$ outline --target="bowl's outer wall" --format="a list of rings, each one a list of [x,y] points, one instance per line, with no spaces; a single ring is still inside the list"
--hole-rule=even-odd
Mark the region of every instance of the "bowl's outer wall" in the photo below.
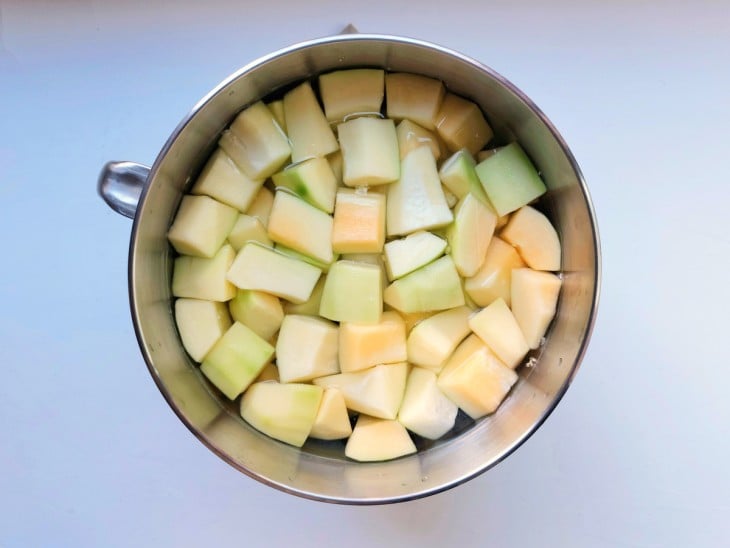
[[[135,217],[130,246],[130,297],[133,319],[144,357],[158,386],[173,409],[193,433],[214,452],[241,471],[261,481],[294,494],[324,501],[365,504],[401,501],[428,495],[461,483],[493,466],[520,445],[543,421],[565,392],[580,362],[591,331],[597,303],[600,270],[597,233],[592,208],[581,173],[563,141],[541,112],[507,81],[483,65],[444,48],[409,39],[371,35],[351,35],[316,40],[282,50],[241,69],[202,100],[172,134],[153,167]],[[448,89],[478,102],[501,139],[517,139],[540,170],[549,189],[544,204],[562,240],[564,285],[553,327],[535,368],[522,368],[518,384],[497,412],[456,438],[412,456],[386,463],[362,464],[297,449],[273,441],[246,425],[231,404],[223,401],[204,381],[182,347],[173,321],[170,273],[174,257],[165,236],[183,193],[214,148],[220,133],[243,107],[286,86],[319,73],[354,66],[375,66],[394,71],[415,72],[443,80]]]

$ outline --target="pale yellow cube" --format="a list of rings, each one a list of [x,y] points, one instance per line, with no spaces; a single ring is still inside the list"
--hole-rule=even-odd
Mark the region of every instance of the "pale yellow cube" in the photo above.
[[[333,217],[301,199],[285,191],[277,191],[274,200],[268,225],[268,235],[274,241],[313,258],[328,264],[334,261],[332,245]]]
[[[343,395],[337,388],[327,388],[324,391],[316,417],[310,433],[310,437],[325,440],[335,440],[349,437],[352,431],[348,413]]]
[[[529,350],[529,346],[513,314],[503,299],[499,298],[469,319],[469,326],[480,339],[485,342],[494,353],[509,367],[513,369],[517,367]]]
[[[562,281],[559,277],[552,273],[534,270],[527,268],[513,269],[511,286],[512,296],[512,312],[526,339],[531,349],[535,349],[540,346],[540,342],[555,314]]]
[[[172,292],[174,296],[192,298],[213,301],[225,302],[233,298],[237,290],[227,279],[227,273],[235,258],[236,252],[230,245],[226,244],[211,258],[195,257],[184,255],[177,257],[174,262],[172,280]]]
[[[434,129],[434,120],[438,112],[444,97],[445,89],[443,83],[438,80],[419,75],[408,73],[391,73],[386,75],[385,80],[387,113],[388,117],[396,120],[409,119],[426,129]]]
[[[338,329],[337,325],[324,319],[301,315],[286,315],[282,323],[276,346],[276,361],[281,382],[295,382],[308,381],[314,378],[339,373],[338,358]]]
[[[340,326],[339,353],[340,370],[344,372],[357,371],[380,364],[385,364],[405,361],[407,357],[406,346],[406,334],[404,321],[397,312],[389,311],[382,314],[380,322],[375,324],[365,324],[342,322]]]
[[[500,361],[488,347],[475,335],[470,335],[456,350],[438,377],[437,385],[445,395],[467,414],[475,420],[496,410],[518,378],[515,372]]]
[[[461,306],[438,313],[423,320],[410,331],[407,341],[407,347],[408,361],[412,363],[434,371],[439,372],[456,347],[471,331],[468,322],[471,311],[467,306]]]
[[[416,452],[416,448],[405,427],[396,420],[384,420],[361,414],[345,447],[345,455],[349,458],[357,461],[366,462],[389,460]]]
[[[202,362],[206,354],[230,327],[232,322],[227,308],[224,303],[196,299],[180,298],[175,301],[175,320],[184,348],[195,362]]]
[[[502,238],[516,248],[527,265],[535,270],[556,271],[560,270],[561,264],[561,247],[558,235],[548,218],[541,212],[529,206],[524,206],[512,214],[508,223],[501,232]]]
[[[283,308],[280,301],[276,296],[260,291],[239,289],[234,299],[229,302],[230,313],[233,319],[245,325],[265,340],[270,340],[279,329],[284,317]]]
[[[493,137],[493,132],[479,107],[473,102],[448,92],[444,98],[439,111],[435,119],[436,130],[451,152],[455,152],[465,147],[472,155],[476,155]]]
[[[248,208],[263,184],[263,179],[253,180],[241,171],[235,163],[222,149],[218,148],[213,154],[200,174],[190,192],[195,195],[207,195],[242,212]]]
[[[223,244],[237,219],[238,213],[236,209],[207,196],[185,195],[182,200],[168,233],[168,239],[177,252],[181,254],[208,258],[213,257]]]
[[[432,132],[423,128],[410,120],[402,120],[396,128],[401,161],[411,150],[427,144],[433,155],[435,160],[439,160],[441,153],[440,146],[436,135]]]
[[[245,214],[239,214],[237,220],[228,236],[228,241],[237,252],[249,241],[255,241],[267,246],[272,246],[273,244],[267,233],[266,229],[260,220],[256,217]]]
[[[261,187],[261,188],[249,207],[246,211],[246,214],[259,220],[265,228],[268,226],[271,211],[273,204],[274,196],[271,190],[266,187]]]
[[[516,249],[497,236],[493,236],[489,243],[483,263],[474,276],[465,279],[464,288],[467,295],[479,306],[487,306],[498,298],[503,298],[509,307],[511,303],[511,273],[513,269],[522,268],[525,264]]]
[[[385,196],[381,194],[363,192],[358,190],[340,189],[337,193],[336,197],[332,235],[332,247],[335,253],[380,253],[383,249],[385,238]]]

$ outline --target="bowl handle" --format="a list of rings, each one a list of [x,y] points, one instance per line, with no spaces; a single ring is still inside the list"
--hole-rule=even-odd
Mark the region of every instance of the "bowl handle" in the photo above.
[[[103,168],[99,176],[97,190],[102,199],[116,212],[129,218],[134,218],[141,193],[147,183],[147,178],[150,168],[144,165],[132,162],[123,161],[121,162],[108,162]]]

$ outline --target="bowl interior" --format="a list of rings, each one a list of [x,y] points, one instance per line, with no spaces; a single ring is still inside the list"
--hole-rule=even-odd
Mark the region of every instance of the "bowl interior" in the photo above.
[[[310,41],[275,53],[241,69],[204,98],[172,134],[153,167],[135,219],[130,247],[130,297],[133,317],[143,355],[160,390],[178,416],[203,443],[237,469],[265,483],[295,494],[324,501],[362,504],[392,502],[420,497],[457,485],[493,466],[520,445],[542,422],[563,395],[577,369],[589,338],[597,302],[599,273],[598,239],[590,200],[578,166],[561,137],[545,117],[521,92],[487,67],[457,53],[416,40],[372,35],[349,35]],[[173,255],[165,236],[182,196],[217,143],[220,133],[243,107],[321,72],[351,67],[379,67],[394,71],[414,72],[443,80],[449,90],[479,103],[502,143],[517,139],[542,173],[549,191],[540,204],[556,226],[563,248],[563,285],[557,313],[545,344],[536,353],[537,365],[519,370],[520,379],[496,413],[475,423],[465,419],[448,439],[434,444],[412,456],[384,463],[362,464],[341,459],[335,442],[310,442],[301,450],[274,441],[248,426],[239,416],[236,408],[210,388],[182,348],[173,320],[170,277]]]

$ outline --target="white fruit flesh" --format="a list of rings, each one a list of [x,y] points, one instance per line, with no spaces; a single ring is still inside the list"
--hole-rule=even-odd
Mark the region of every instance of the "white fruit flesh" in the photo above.
[[[535,270],[556,271],[560,270],[561,262],[561,246],[556,230],[544,214],[529,206],[524,206],[512,215],[508,223],[501,232],[503,239],[511,244],[516,248],[527,265]]]
[[[382,251],[385,239],[385,196],[377,193],[366,193],[358,190],[342,189],[337,192],[332,235],[332,248],[337,253],[378,253]]]
[[[448,92],[444,98],[439,111],[434,120],[438,133],[452,152],[464,148],[474,155],[493,137],[493,131],[486,121],[479,107],[475,103]]]
[[[218,148],[213,154],[200,174],[191,190],[191,194],[198,195],[207,195],[242,212],[246,211],[263,183],[263,180],[252,180],[241,171],[233,161],[222,149]]]
[[[417,452],[416,448],[404,426],[395,420],[386,420],[360,415],[351,435],[346,445],[345,454],[348,458],[362,462],[374,462],[392,459]]]
[[[284,111],[287,127],[287,132],[291,145],[291,156],[293,162],[299,162],[313,157],[324,156],[339,149],[338,141],[328,123],[309,82],[304,82],[286,94],[283,100]]]
[[[488,247],[484,261],[481,267],[474,276],[466,279],[464,285],[465,291],[476,304],[483,307],[488,305],[498,298],[503,298],[509,307],[511,303],[511,273],[512,269],[524,267],[525,264],[516,249],[497,236],[493,236]]]
[[[417,231],[402,239],[389,241],[384,247],[385,264],[389,280],[395,280],[431,262],[442,255],[447,245],[446,241],[430,232],[424,231]]]
[[[291,155],[291,149],[286,135],[274,118],[270,110],[261,102],[257,102],[244,110],[238,115],[227,130],[222,133],[219,145],[249,178],[256,180],[263,180],[278,170]]]
[[[344,184],[351,187],[367,185],[377,185],[391,183],[399,178],[400,172],[400,161],[397,137],[393,121],[376,118],[358,118],[338,125],[338,133],[343,159],[343,180]]]
[[[384,71],[380,69],[348,69],[324,74],[319,76],[319,89],[327,120],[331,122],[339,122],[352,115],[380,113],[384,93]]]
[[[527,268],[513,269],[511,285],[512,301],[511,310],[531,349],[537,348],[555,314],[559,294],[561,286],[561,279],[552,273],[537,271]]]
[[[232,284],[241,289],[250,289],[264,291],[295,303],[303,303],[309,298],[315,285],[321,274],[321,270],[309,264],[283,255],[271,249],[250,241],[238,253],[228,271],[227,278]]]
[[[247,326],[263,339],[270,340],[279,329],[284,317],[283,309],[281,303],[277,297],[261,291],[239,289],[234,299],[229,302],[229,309],[233,319]]]
[[[478,177],[498,215],[503,216],[522,207],[546,192],[546,188],[536,169],[521,147],[515,142],[499,149],[493,154],[478,164],[475,169]]]
[[[333,321],[346,321],[362,323],[376,323],[380,320],[382,312],[382,270],[379,266],[358,262],[341,260],[334,263],[327,274],[320,306],[320,315]]]
[[[283,100],[278,100],[270,102],[266,105],[279,125],[282,130],[286,133],[287,130],[285,117],[283,104]]]
[[[295,382],[308,381],[317,377],[339,373],[338,359],[338,329],[336,325],[326,320],[303,315],[286,315],[283,320],[276,345],[276,361],[281,382]]]
[[[271,358],[274,352],[274,348],[250,329],[239,322],[234,322],[222,337],[218,340],[207,354],[201,366],[201,372],[223,393],[232,400],[242,393],[258,375]]]
[[[389,237],[408,234],[420,230],[426,230],[447,225],[454,219],[444,196],[434,158],[428,146],[422,146],[410,152],[402,161],[400,179],[389,186],[387,200],[386,232]]]
[[[464,198],[469,192],[492,210],[494,209],[489,200],[476,173],[475,169],[476,163],[469,151],[465,149],[461,149],[448,158],[441,166],[439,172],[439,176],[443,185],[456,195],[459,199]]]
[[[438,162],[441,153],[439,144],[435,134],[424,128],[409,120],[403,120],[397,125],[396,130],[398,141],[400,156],[401,160],[412,150],[421,146],[427,145],[430,149],[434,157]]]
[[[174,296],[225,302],[235,297],[236,288],[227,279],[227,273],[234,260],[236,253],[232,246],[224,244],[212,258],[195,257],[184,255],[177,257],[174,262],[172,280],[172,292]]]
[[[485,344],[472,334],[459,346],[439,376],[437,384],[444,394],[468,415],[475,420],[496,410],[518,378],[517,374],[511,369],[503,364]]]
[[[464,306],[455,308],[438,313],[423,320],[413,327],[408,336],[407,343],[408,361],[412,363],[434,371],[439,372],[458,344],[471,332],[468,322],[471,310]]]
[[[325,440],[335,440],[349,437],[352,431],[348,413],[343,395],[337,388],[328,388],[324,390],[322,398],[313,426],[309,435],[313,438]]]
[[[385,290],[383,294],[383,301],[397,310],[407,313],[446,309],[464,305],[464,297],[458,273],[450,256],[447,255],[391,283]]]
[[[340,323],[339,346],[339,364],[342,372],[349,372],[362,370],[380,364],[395,363],[405,361],[407,357],[406,346],[406,334],[404,322],[398,313],[390,311],[383,313],[380,322],[376,324],[363,324],[344,322]]]
[[[293,314],[314,316],[318,316],[325,281],[325,277],[321,276],[314,287],[309,297],[305,302],[296,304],[289,302],[284,303],[284,308],[285,314]]]
[[[387,117],[397,120],[409,119],[426,129],[434,129],[434,122],[444,97],[445,89],[441,81],[419,75],[407,73],[393,73],[385,75]]]
[[[287,188],[308,203],[327,213],[332,213],[334,207],[335,195],[337,187],[337,180],[328,160],[323,157],[315,157],[301,162],[288,167],[272,176],[273,183],[277,187]]]
[[[447,227],[446,233],[450,248],[450,254],[460,275],[466,277],[473,276],[479,269],[484,261],[489,244],[494,232],[497,220],[496,214],[481,202],[472,193],[467,193],[457,205],[454,211],[454,222]]]
[[[175,321],[184,347],[193,360],[200,363],[215,343],[228,329],[232,323],[225,303],[194,299],[180,298],[175,301]]]
[[[274,244],[268,236],[266,229],[259,219],[246,214],[240,214],[237,219],[231,231],[228,235],[228,241],[237,252],[249,241],[256,241],[268,247]]]
[[[398,421],[411,431],[427,439],[438,439],[453,428],[458,411],[458,406],[445,396],[437,385],[437,377],[434,372],[418,367],[413,367],[409,374],[403,400],[398,416]]]
[[[274,195],[268,188],[262,187],[256,196],[246,212],[247,215],[257,218],[261,222],[264,227],[267,227],[273,203]]]
[[[327,160],[334,175],[337,182],[337,186],[343,186],[343,163],[342,150],[337,151],[327,156]]]
[[[402,401],[408,372],[408,364],[404,362],[396,364],[382,364],[362,371],[343,373],[314,379],[313,383],[324,388],[333,387],[340,389],[345,399],[348,409],[380,418],[395,419]]]
[[[241,416],[256,429],[273,438],[300,448],[306,440],[313,426],[322,397],[322,388],[305,384],[282,384],[270,382],[252,384],[241,399]]]
[[[284,191],[276,191],[267,229],[269,237],[274,241],[313,258],[326,263],[331,263],[334,259],[331,241],[332,235],[333,220],[331,216],[294,195]]]
[[[513,314],[503,299],[499,298],[469,319],[469,325],[472,330],[507,366],[513,369],[517,367],[529,350],[529,346]]]
[[[183,197],[167,236],[169,241],[179,254],[210,258],[218,251],[236,222],[238,214],[237,209],[206,196],[187,195]]]

